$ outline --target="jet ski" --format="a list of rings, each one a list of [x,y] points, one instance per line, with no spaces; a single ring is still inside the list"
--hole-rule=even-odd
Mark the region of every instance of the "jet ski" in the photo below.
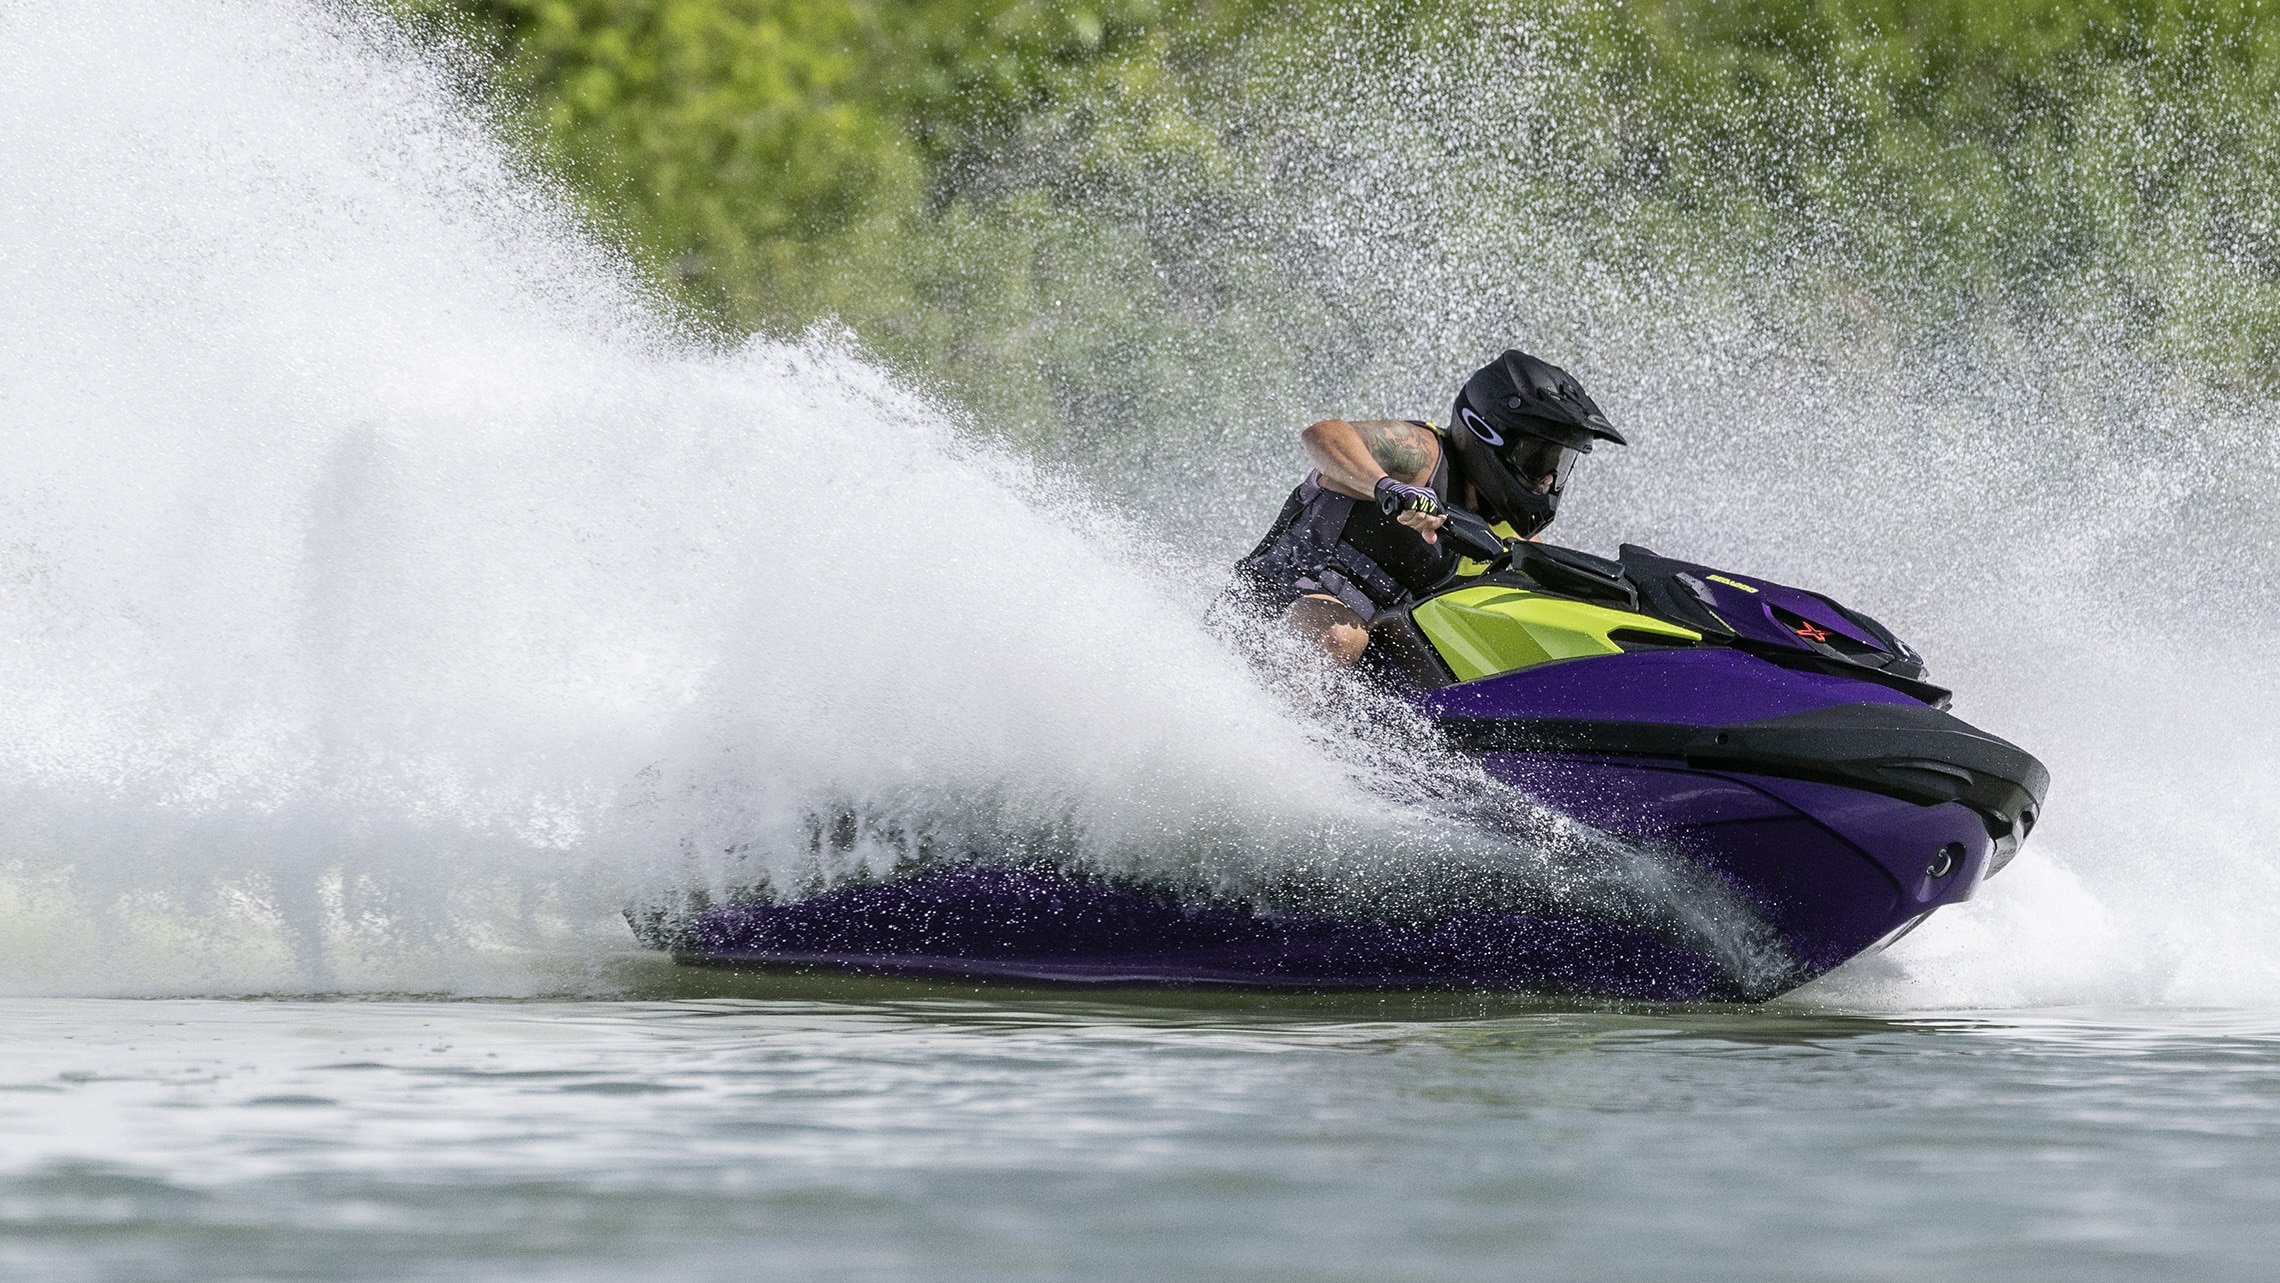
[[[756,899],[637,919],[636,931],[686,964],[831,968],[915,976],[1104,985],[1208,985],[1271,988],[1456,988],[1584,994],[1657,1001],[1766,1000],[1898,938],[1941,907],[1963,901],[2014,856],[2036,822],[2050,779],[2034,756],[1951,715],[1949,691],[1928,682],[1923,658],[1878,622],[1823,595],[1622,546],[1617,558],[1506,538],[1469,513],[1454,511],[1443,535],[1464,557],[1438,587],[1373,620],[1373,672],[1494,781],[1575,822],[1669,861],[1739,912],[1752,945],[1572,905],[1483,903],[1415,921],[1184,902],[1170,893],[1032,866],[968,862],[792,899]]]

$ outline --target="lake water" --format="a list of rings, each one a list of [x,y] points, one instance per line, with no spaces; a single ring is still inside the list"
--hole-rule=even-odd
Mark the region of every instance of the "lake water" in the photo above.
[[[2264,1278],[2280,1242],[2280,1017],[2224,1011],[2055,1010],[1878,1016],[1799,1007],[1627,1009],[1446,996],[1312,998],[1072,993],[708,974],[654,980],[743,996],[625,1001],[266,1001],[17,999],[0,1006],[0,1277],[33,1279],[1468,1279],[1472,1278],[2009,1279]]]

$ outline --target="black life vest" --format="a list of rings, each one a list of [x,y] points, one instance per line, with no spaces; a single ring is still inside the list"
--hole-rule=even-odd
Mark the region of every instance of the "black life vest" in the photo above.
[[[1295,488],[1258,547],[1236,563],[1233,590],[1255,609],[1277,613],[1302,595],[1330,594],[1366,620],[1407,597],[1437,585],[1449,572],[1454,556],[1440,543],[1427,544],[1420,534],[1381,512],[1374,503],[1356,500],[1322,486],[1316,470]],[[1444,441],[1429,486],[1446,507],[1450,502],[1450,453]],[[1437,424],[1410,419],[1411,423],[1445,436]]]

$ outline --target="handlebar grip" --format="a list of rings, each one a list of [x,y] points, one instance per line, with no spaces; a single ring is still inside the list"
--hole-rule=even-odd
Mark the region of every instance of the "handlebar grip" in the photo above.
[[[1439,529],[1440,536],[1449,540],[1460,552],[1475,559],[1492,561],[1505,555],[1505,544],[1481,518],[1465,510],[1451,506],[1442,508],[1443,523]],[[1400,490],[1382,483],[1376,495],[1377,504],[1382,514],[1389,517],[1397,516],[1404,509],[1404,498]]]

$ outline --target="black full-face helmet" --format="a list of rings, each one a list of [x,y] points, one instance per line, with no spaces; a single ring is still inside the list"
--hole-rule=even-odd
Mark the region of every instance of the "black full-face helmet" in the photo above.
[[[1508,523],[1522,538],[1536,535],[1554,519],[1562,491],[1577,459],[1600,440],[1628,444],[1574,378],[1565,371],[1514,348],[1472,375],[1457,397],[1448,435],[1459,477],[1475,486],[1485,515]]]

